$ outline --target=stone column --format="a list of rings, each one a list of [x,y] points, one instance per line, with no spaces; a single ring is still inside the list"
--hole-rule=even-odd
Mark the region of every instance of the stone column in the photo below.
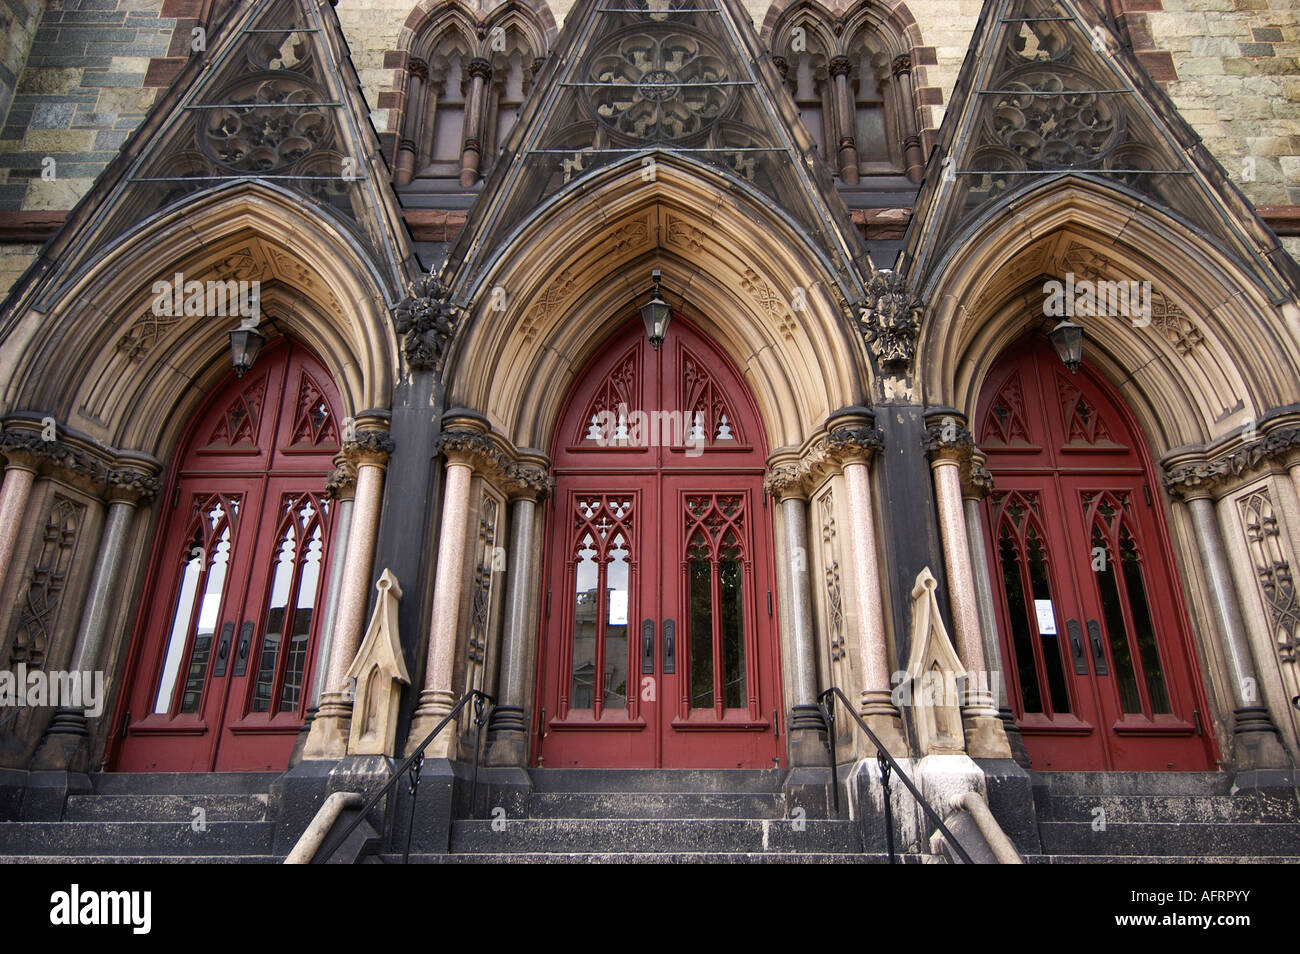
[[[476,57],[469,62],[468,71],[471,78],[470,90],[466,100],[463,130],[463,146],[460,183],[463,188],[471,188],[478,179],[480,157],[482,150],[480,135],[485,97],[484,93],[487,80],[491,77],[491,65],[488,60]]]
[[[326,688],[332,645],[337,622],[337,612],[347,561],[342,557],[347,554],[351,531],[357,476],[356,469],[345,453],[341,453],[334,458],[335,469],[326,485],[327,494],[334,499],[336,507],[334,537],[331,551],[338,557],[330,561],[317,654],[317,662],[310,695],[312,719]]]
[[[1242,770],[1289,768],[1291,763],[1267,708],[1262,704],[1256,666],[1230,569],[1210,489],[1203,487],[1179,490],[1189,510],[1198,544],[1200,562],[1206,574],[1214,614],[1228,671],[1235,709],[1229,760],[1235,769]]]
[[[138,499],[138,494],[117,490],[112,494],[82,619],[67,670],[72,673],[95,673],[98,669],[103,641],[118,605],[118,588]],[[86,710],[82,708],[60,707],[54,714],[32,762],[33,770],[86,772],[89,760],[89,733]],[[146,477],[150,484],[150,492],[156,492],[156,478]],[[106,686],[106,680],[97,682],[100,687]],[[101,699],[97,702],[103,706],[107,700]]]
[[[545,494],[545,470],[541,467],[529,469],[536,477],[512,499],[510,546],[501,665],[498,678],[497,701],[489,722],[486,765],[526,768],[529,752],[528,719],[526,710],[529,650],[536,631],[537,587],[536,577],[541,550],[536,528],[538,502]]]
[[[797,491],[787,487],[779,492],[779,505],[786,550],[783,556],[787,563],[790,580],[790,602],[788,613],[791,629],[788,645],[791,652],[790,667],[793,694],[787,724],[791,767],[826,765],[828,756],[825,744],[826,727],[818,705],[818,685],[813,623],[813,606],[808,561],[807,500]]]
[[[851,585],[857,610],[859,658],[862,686],[858,702],[860,714],[893,756],[902,757],[908,750],[899,712],[892,700],[888,647],[877,553],[869,461],[881,444],[880,434],[871,426],[873,419],[866,411],[860,416],[836,415],[827,448],[838,456],[845,482],[848,517],[847,538]],[[868,753],[875,751],[868,741]]]
[[[927,413],[927,448],[930,454],[949,595],[956,649],[969,678],[962,707],[968,754],[974,758],[1012,758],[1010,747],[993,698],[987,687],[988,678],[975,584],[962,500],[962,462],[968,460],[974,446],[970,434],[958,425],[954,416],[940,412]]]
[[[920,138],[917,133],[911,58],[905,54],[895,58],[891,66],[895,96],[895,107],[898,117],[898,128],[904,159],[905,173],[912,182],[920,183],[924,174],[925,159]]]
[[[12,560],[37,472],[37,463],[29,454],[6,448],[8,464],[5,469],[3,483],[0,487],[0,592],[2,592]]]
[[[462,418],[445,422],[440,444],[447,461],[437,565],[423,689],[411,723],[405,751],[412,752],[451,710],[456,702],[452,683],[466,553],[471,484],[476,458],[484,440],[484,421],[476,418]],[[449,725],[424,752],[428,758],[452,758],[456,750],[455,732]]]
[[[997,707],[1013,756],[1022,767],[1029,768],[1029,757],[1008,701],[990,570],[983,528],[981,502],[993,488],[993,476],[984,465],[985,456],[975,451],[962,473],[962,491],[970,559],[987,673],[993,700]]]
[[[838,148],[840,178],[846,185],[856,185],[859,180],[858,155],[855,138],[855,99],[849,87],[849,76],[852,65],[851,60],[844,56],[835,56],[829,62],[829,72],[832,80],[840,133]]]
[[[397,186],[407,185],[413,177],[425,118],[425,87],[428,77],[428,67],[424,60],[412,59],[408,67],[408,82],[404,123],[404,135],[400,142],[395,164],[394,179]]]
[[[344,563],[324,691],[304,749],[303,758],[310,760],[336,759],[345,756],[351,715],[351,694],[346,674],[351,665],[363,635],[382,500],[384,472],[394,445],[385,430],[363,428],[360,421],[353,440],[345,442],[344,452],[356,470],[356,489],[347,548],[343,555]]]

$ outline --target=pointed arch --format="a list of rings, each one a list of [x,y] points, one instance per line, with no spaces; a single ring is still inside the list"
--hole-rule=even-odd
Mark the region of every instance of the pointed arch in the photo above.
[[[644,182],[639,155],[610,167],[511,234],[474,287],[461,290],[465,300],[478,303],[449,354],[448,402],[482,410],[497,430],[520,446],[547,447],[567,385],[614,329],[633,316],[649,294],[651,269],[660,268],[668,304],[694,322],[728,354],[752,388],[773,447],[801,444],[834,410],[861,402],[868,390],[871,372],[863,344],[839,295],[836,277],[820,253],[786,218],[699,164],[657,153],[655,181]],[[506,290],[504,313],[499,309],[493,287]]]
[[[1150,282],[1150,316],[1081,318],[1086,330],[1085,360],[1105,376],[1133,410],[1156,458],[1176,447],[1206,443],[1239,427],[1245,420],[1300,400],[1300,311],[1293,305],[1275,305],[1237,260],[1196,231],[1132,195],[1090,179],[1072,176],[1048,182],[1018,198],[1014,213],[982,218],[956,241],[919,291],[929,310],[916,351],[927,405],[958,407],[972,418],[979,391],[996,355],[1026,331],[1055,323],[1044,314],[1045,283],[1073,272],[1078,280]]]
[[[289,193],[267,184],[242,182],[206,192],[132,230],[66,286],[46,315],[31,311],[21,318],[13,356],[5,357],[5,407],[45,409],[66,424],[106,444],[166,458],[179,439],[180,429],[208,390],[230,370],[228,332],[239,325],[239,314],[192,315],[155,315],[156,283],[172,284],[179,273],[184,281],[260,283],[261,330],[269,339],[292,334],[319,355],[341,394],[344,415],[390,404],[397,344],[385,311],[396,290],[387,287],[384,268],[370,260],[351,233]]]

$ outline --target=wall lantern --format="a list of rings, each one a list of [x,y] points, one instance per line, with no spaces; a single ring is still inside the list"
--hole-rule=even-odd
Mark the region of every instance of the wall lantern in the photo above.
[[[671,312],[667,303],[663,299],[660,292],[660,285],[661,275],[660,270],[656,269],[651,272],[654,286],[650,302],[642,306],[640,310],[652,348],[657,351],[664,339],[671,316]]]
[[[233,366],[237,376],[241,378],[254,364],[266,339],[256,330],[255,326],[242,324],[240,328],[229,332]]]
[[[1076,373],[1081,363],[1083,347],[1083,326],[1063,318],[1047,335],[1063,363],[1072,375]]]

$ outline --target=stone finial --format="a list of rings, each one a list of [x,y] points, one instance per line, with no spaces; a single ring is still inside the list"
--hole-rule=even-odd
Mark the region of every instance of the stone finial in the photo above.
[[[399,684],[411,684],[402,654],[398,626],[398,611],[401,589],[391,570],[385,569],[376,584],[377,600],[366,634],[346,675],[355,682],[351,724],[347,750],[349,755],[374,755],[391,756],[395,754],[397,721],[400,693]]]
[[[431,272],[411,283],[406,297],[399,302],[394,311],[393,320],[397,332],[404,336],[403,349],[408,365],[415,370],[441,370],[448,346],[456,328],[456,309],[450,302],[450,293],[439,277]]]
[[[919,573],[912,591],[911,651],[904,685],[913,708],[919,752],[922,756],[934,754],[964,754],[966,750],[961,711],[962,687],[967,674],[943,623],[936,596],[937,582],[926,566]]]
[[[891,270],[877,270],[867,282],[864,306],[860,310],[860,323],[862,332],[881,369],[906,370],[910,368],[914,355],[916,341],[920,331],[920,301],[908,290],[905,277]]]

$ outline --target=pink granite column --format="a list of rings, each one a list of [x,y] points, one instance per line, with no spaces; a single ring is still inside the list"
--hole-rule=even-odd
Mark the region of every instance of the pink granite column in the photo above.
[[[13,557],[24,516],[37,473],[35,462],[24,454],[12,453],[4,473],[3,483],[0,487],[0,590],[2,590]]]
[[[345,445],[345,451],[356,468],[356,488],[340,586],[325,686],[303,753],[303,759],[314,760],[342,758],[346,751],[352,704],[347,674],[362,639],[381,509],[385,466],[392,444],[384,431],[357,431],[357,440]]]
[[[451,710],[455,702],[452,680],[466,552],[471,480],[473,473],[472,456],[460,451],[448,451],[447,472],[443,496],[443,514],[438,547],[438,557],[424,685],[408,736],[406,753],[412,752]],[[443,731],[424,752],[429,758],[447,758],[455,751],[455,732],[448,728]]]

